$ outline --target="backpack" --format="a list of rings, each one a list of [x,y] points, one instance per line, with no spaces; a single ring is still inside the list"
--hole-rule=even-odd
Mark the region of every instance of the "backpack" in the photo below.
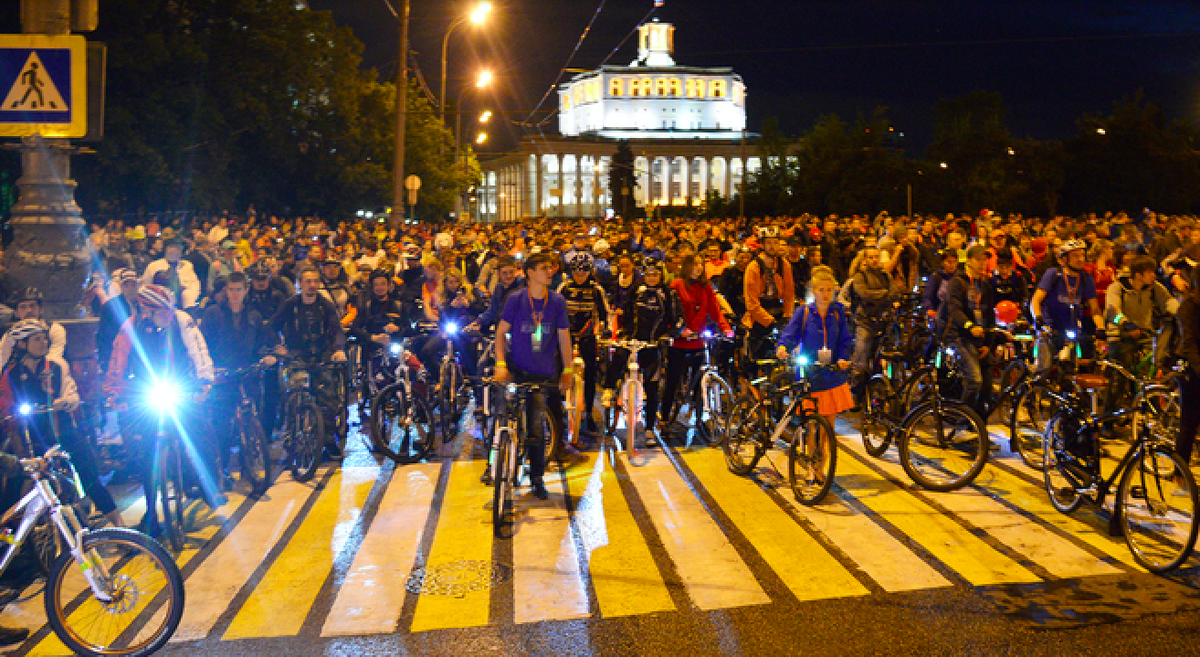
[[[1181,328],[1177,316],[1163,317],[1162,328],[1156,336],[1153,345],[1155,367],[1160,371],[1168,370],[1179,360],[1183,358],[1181,351]]]
[[[810,307],[811,306],[805,303],[804,309],[804,313],[800,327],[799,335],[801,336],[801,342],[806,328]],[[834,308],[835,316],[837,320],[840,327],[841,319],[840,309]]]

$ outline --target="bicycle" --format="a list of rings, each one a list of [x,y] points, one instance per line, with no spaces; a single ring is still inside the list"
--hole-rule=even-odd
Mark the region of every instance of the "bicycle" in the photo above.
[[[957,350],[952,346],[939,348],[935,353],[934,364],[920,369],[910,376],[903,392],[893,389],[888,379],[881,375],[872,376],[865,388],[861,432],[866,452],[877,457],[882,456],[892,442],[896,443],[903,468],[914,482],[929,490],[950,491],[969,485],[983,469],[989,454],[989,440],[984,421],[970,406],[945,394],[942,370],[956,371]],[[909,401],[915,393],[916,405]],[[923,381],[925,385],[914,391]]]
[[[342,364],[309,364],[297,359],[288,363],[285,371],[283,440],[286,453],[282,466],[288,467],[296,481],[306,482],[312,479],[322,459],[322,453],[326,437],[325,417],[314,392],[313,375],[324,369],[341,368]]]
[[[585,365],[580,353],[577,341],[573,341],[572,378],[572,383],[564,401],[564,405],[567,415],[566,438],[569,443],[576,445],[581,444],[583,420],[586,413],[584,370]]]
[[[705,445],[712,446],[720,441],[725,432],[724,420],[736,404],[736,398],[732,387],[720,373],[712,357],[714,342],[730,339],[715,334],[710,330],[703,330],[699,336],[704,342],[702,363],[694,371],[687,384],[680,392],[680,399],[664,418],[677,418],[688,434],[697,436]],[[687,399],[687,412],[680,417],[684,406]]]
[[[16,531],[5,530],[4,543],[8,544],[0,561],[0,575],[8,569],[25,540],[44,517],[49,516],[65,549],[49,571],[44,590],[45,611],[50,628],[69,649],[80,655],[125,655],[138,657],[154,653],[169,641],[181,620],[186,600],[182,574],[169,553],[152,538],[134,530],[121,528],[90,530],[82,524],[71,506],[62,503],[50,484],[51,470],[71,469],[69,455],[56,446],[40,457],[20,460],[21,468],[34,482],[34,487],[4,514],[6,518],[20,517]],[[148,613],[147,605],[156,605],[160,613]]]
[[[1149,393],[1170,394],[1171,384],[1185,373],[1180,369],[1164,378],[1164,382],[1142,390],[1131,407],[1099,415],[1095,408],[1095,389],[1091,390],[1093,408],[1087,409],[1078,395],[1071,392],[1049,394],[1062,405],[1045,429],[1043,466],[1044,484],[1053,506],[1062,513],[1073,513],[1086,499],[1100,507],[1116,482],[1114,513],[1110,527],[1119,528],[1136,561],[1152,573],[1165,573],[1185,563],[1194,548],[1198,526],[1196,514],[1198,502],[1195,480],[1189,468],[1174,451],[1174,434],[1155,425],[1153,409],[1148,407]],[[1106,423],[1132,413],[1139,411],[1134,428],[1133,442],[1109,478],[1103,477],[1100,468],[1099,430]]]
[[[1089,361],[1081,360],[1076,331],[1064,331],[1064,347],[1051,354],[1054,331],[1045,327],[1039,330],[1034,352],[1034,357],[1049,365],[1029,375],[1018,384],[1009,421],[1010,448],[1013,453],[1019,454],[1025,464],[1032,469],[1041,471],[1043,464],[1043,437],[1045,427],[1058,408],[1057,402],[1049,393],[1073,390],[1081,384],[1093,384],[1108,385],[1103,381],[1097,381],[1089,375],[1078,372],[1080,366],[1089,365]],[[1124,374],[1130,374],[1122,368]]]
[[[643,413],[644,385],[637,356],[642,349],[657,348],[659,342],[647,342],[631,339],[625,340],[601,340],[598,344],[602,347],[627,350],[626,374],[621,384],[619,392],[603,410],[605,418],[605,435],[615,438],[618,425],[623,416],[626,428],[625,449],[629,456],[633,456],[636,450],[635,441],[638,419]]]
[[[762,377],[750,383],[762,393],[757,399],[744,398],[732,412],[722,445],[729,471],[742,476],[750,474],[765,454],[779,442],[785,431],[792,431],[787,443],[788,459],[788,481],[796,500],[805,505],[816,505],[825,497],[832,485],[836,470],[837,439],[829,422],[815,411],[816,405],[805,370],[812,371],[823,366],[810,366],[806,360],[799,359],[799,377],[794,377],[792,368],[784,364],[772,376]],[[768,406],[775,400],[788,400],[777,420],[773,418]],[[786,384],[781,381],[784,376],[795,381]]]
[[[236,384],[239,398],[234,414],[229,420],[232,432],[239,438],[239,448],[238,453],[242,475],[250,485],[253,495],[261,495],[270,487],[272,472],[271,443],[260,422],[254,396],[247,393],[246,383],[248,379],[255,378],[267,368],[259,364],[232,370],[216,371],[217,383]]]
[[[371,401],[370,422],[370,436],[374,449],[398,464],[415,462],[427,458],[432,451],[437,439],[437,426],[433,414],[425,400],[428,394],[428,385],[423,376],[424,370],[419,361],[407,348],[407,340],[393,343],[389,347],[388,354],[391,382],[383,387]],[[418,385],[421,389],[418,395]]]
[[[527,458],[528,443],[533,436],[544,436],[549,443],[551,435],[556,433],[555,424],[545,412],[542,416],[543,427],[527,427],[528,417],[527,409],[531,396],[545,394],[555,386],[549,383],[506,383],[503,388],[506,394],[503,415],[496,425],[495,434],[491,443],[491,476],[493,484],[493,523],[495,537],[506,538],[505,528],[511,528],[513,520],[513,491],[520,483],[522,478],[521,465]],[[490,379],[485,379],[484,383],[496,383]]]

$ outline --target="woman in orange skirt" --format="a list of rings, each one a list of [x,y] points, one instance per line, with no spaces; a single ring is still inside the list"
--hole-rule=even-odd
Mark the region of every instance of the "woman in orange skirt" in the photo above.
[[[834,299],[839,287],[832,270],[827,265],[813,268],[810,281],[814,302],[796,309],[789,323],[780,336],[776,356],[786,360],[790,353],[807,358],[807,362],[827,366],[808,370],[811,392],[816,401],[816,411],[834,427],[837,414],[854,406],[848,382],[848,375],[853,348],[853,335],[848,327],[846,308]],[[811,409],[812,401],[805,401]]]

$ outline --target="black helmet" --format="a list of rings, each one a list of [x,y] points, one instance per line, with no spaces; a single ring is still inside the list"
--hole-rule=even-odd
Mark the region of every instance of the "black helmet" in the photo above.
[[[368,280],[372,281],[378,278],[384,278],[391,281],[395,273],[391,269],[384,267],[378,267],[370,273]]]
[[[43,296],[39,289],[35,287],[27,287],[21,292],[17,294],[13,297],[12,305],[15,306],[21,302],[30,301],[37,301],[40,305],[43,300]]]
[[[264,262],[257,262],[246,269],[246,272],[251,278],[260,280],[270,278],[271,274],[269,267]]]

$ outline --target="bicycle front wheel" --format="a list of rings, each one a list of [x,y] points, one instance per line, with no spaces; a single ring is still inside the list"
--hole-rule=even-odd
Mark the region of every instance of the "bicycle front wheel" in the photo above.
[[[402,382],[398,382],[384,388],[372,402],[370,435],[375,449],[397,463],[411,463],[425,458],[433,451],[434,441],[433,417],[426,404],[419,399],[410,399]]]
[[[1063,416],[1057,415],[1050,419],[1044,430],[1043,441],[1043,473],[1044,485],[1051,503],[1059,512],[1066,514],[1072,513],[1080,507],[1084,499],[1079,491],[1090,484],[1090,474],[1078,463],[1070,463],[1071,455],[1066,451],[1065,438],[1060,427],[1063,421]]]
[[[836,469],[837,441],[832,428],[826,418],[816,414],[808,414],[801,419],[801,423],[793,431],[789,452],[789,482],[796,500],[802,504],[810,506],[817,504],[825,497],[832,485]]]
[[[321,459],[324,442],[324,421],[321,411],[314,402],[292,403],[290,418],[290,469],[296,481],[307,482],[314,476]]]
[[[253,494],[259,495],[266,491],[271,482],[271,474],[270,443],[256,415],[249,413],[239,413],[236,420],[239,426],[241,471],[243,475],[251,486]]]
[[[506,530],[512,523],[513,501],[513,488],[516,482],[516,464],[517,448],[509,431],[503,430],[497,438],[498,443],[495,448],[493,486],[493,527],[495,537],[502,538],[507,535]]]
[[[186,537],[184,526],[184,511],[186,503],[183,479],[183,464],[178,442],[170,439],[160,440],[158,468],[156,475],[158,479],[157,493],[158,505],[161,510],[161,519],[160,526],[171,549],[178,553],[183,549]]]
[[[697,424],[703,439],[708,445],[714,445],[720,441],[725,432],[728,421],[728,413],[733,408],[735,399],[732,387],[721,377],[713,372],[703,377],[700,384],[701,390],[702,402],[697,411],[699,415]]]
[[[626,384],[625,406],[626,410],[626,424],[627,428],[625,446],[627,454],[632,457],[637,449],[635,444],[638,421],[642,416],[644,406],[642,384],[639,376],[631,379]]]
[[[1050,420],[1059,409],[1059,404],[1049,393],[1049,389],[1045,383],[1037,383],[1026,388],[1016,399],[1009,421],[1011,449],[1019,454],[1026,465],[1036,470],[1042,470],[1044,456],[1043,437]]]
[[[49,624],[61,641],[77,654],[139,656],[152,654],[166,644],[177,628],[184,610],[185,594],[182,576],[171,556],[162,546],[144,534],[128,529],[111,528],[84,534],[82,548],[90,563],[82,568],[69,553],[60,558],[47,580],[44,596],[45,610]],[[88,572],[98,573],[110,598],[106,602],[96,598],[85,576]],[[159,606],[153,613],[146,613],[151,603]]]
[[[913,410],[901,426],[899,444],[901,464],[914,482],[929,490],[942,491],[955,490],[971,483],[982,469],[988,456],[988,437],[982,419],[970,408],[958,402],[943,401],[928,403]]]
[[[1155,445],[1142,450],[1126,469],[1117,493],[1117,508],[1121,518],[1125,539],[1135,560],[1142,566],[1153,573],[1169,572],[1183,564],[1191,554],[1197,537],[1197,493],[1195,480],[1187,465],[1170,447]]]

